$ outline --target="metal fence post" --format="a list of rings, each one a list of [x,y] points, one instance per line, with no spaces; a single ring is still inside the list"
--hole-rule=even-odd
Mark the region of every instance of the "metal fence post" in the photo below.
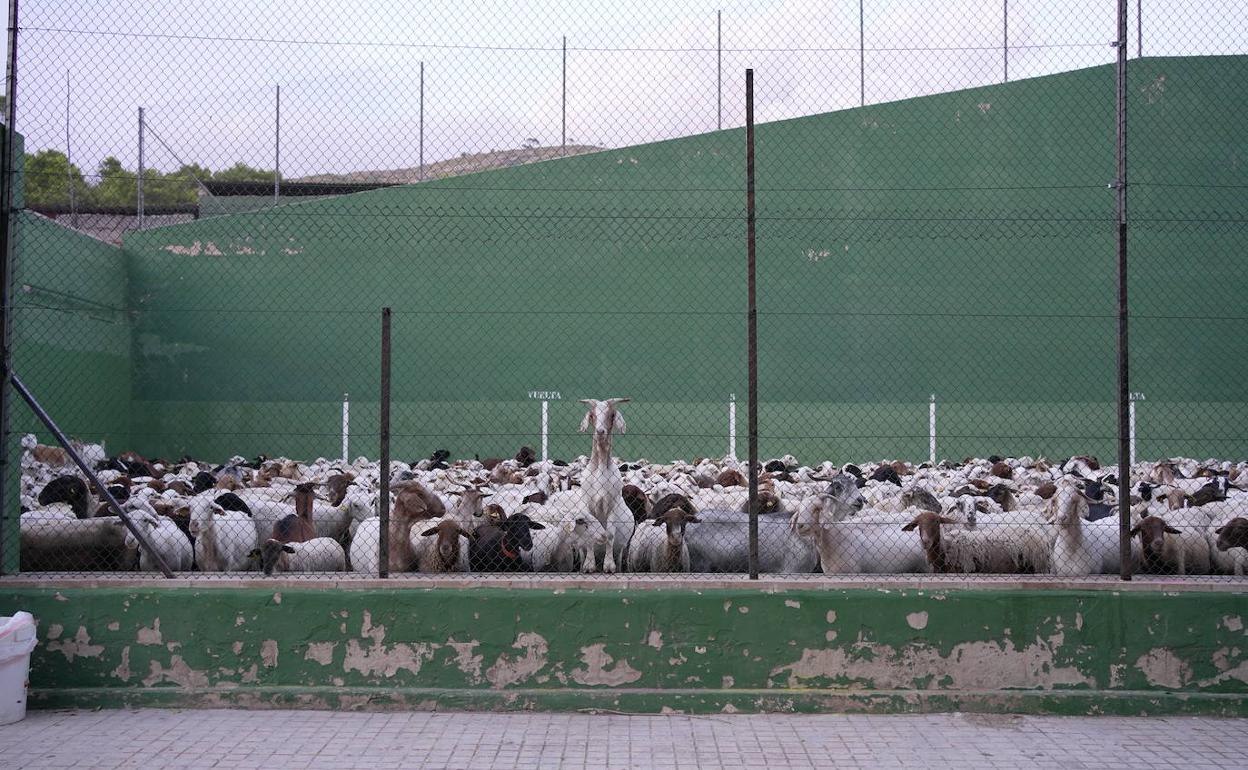
[[[1003,82],[1009,82],[1009,59],[1008,55],[1009,51],[1008,40],[1008,13],[1009,7],[1008,0],[1003,0]]]
[[[1130,580],[1132,575],[1130,560],[1130,492],[1131,480],[1129,362],[1128,329],[1127,212],[1127,9],[1128,0],[1118,0],[1117,7],[1116,138],[1116,162],[1117,172],[1115,181],[1117,218],[1118,315],[1117,361],[1118,453],[1118,499],[1120,554],[1120,576],[1122,580]]]
[[[758,554],[758,440],[757,419],[758,405],[757,382],[757,323],[756,288],[755,196],[754,107],[753,69],[746,69],[746,142],[747,224],[747,281],[748,305],[747,316],[748,338],[748,476],[749,542],[749,579],[758,579],[759,573]]]
[[[391,350],[391,309],[386,307],[382,309],[380,396],[380,432],[379,507],[380,527],[378,544],[379,552],[379,578],[389,577],[389,535],[388,528],[390,513],[389,488],[390,462],[390,420]]]
[[[11,375],[11,285],[14,248],[13,222],[16,166],[15,151],[15,123],[17,92],[17,54],[19,13],[18,0],[9,0],[8,55],[6,62],[6,97],[2,151],[0,155],[0,378],[0,497],[0,574],[17,571],[19,547],[17,517],[11,515],[17,510],[20,469],[16,474],[11,470],[9,432],[10,417],[9,386]]]
[[[71,74],[67,69],[66,74],[65,128],[67,169],[68,197],[70,212],[70,222],[72,227],[77,228],[79,224],[77,213],[77,201],[72,166],[71,125],[70,121],[71,113]]]
[[[280,197],[280,164],[281,92],[280,85],[277,84],[275,94],[275,146],[274,191],[274,206],[278,205]]]
[[[717,91],[716,95],[717,99],[717,130],[722,129],[722,11],[717,11]]]
[[[144,107],[138,107],[138,167],[136,175],[136,230],[142,230],[144,226],[144,190],[143,186],[144,156]]]
[[[567,55],[566,36],[563,36],[562,41],[561,100],[561,155],[566,156],[567,133],[566,130],[566,114],[567,96],[566,92],[567,74]]]
[[[424,144],[424,63],[421,60],[419,70],[419,136],[418,140],[419,148],[419,168],[418,179],[422,182],[425,178]]]
[[[859,52],[860,86],[860,106],[865,106],[865,52],[864,11],[864,0],[859,0]]]

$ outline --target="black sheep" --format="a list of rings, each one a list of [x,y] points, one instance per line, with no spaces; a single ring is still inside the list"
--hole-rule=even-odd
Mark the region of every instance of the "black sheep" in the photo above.
[[[469,545],[469,560],[471,570],[475,572],[530,572],[533,568],[522,559],[521,551],[530,551],[533,546],[531,530],[545,529],[545,525],[533,521],[523,514],[514,514],[496,524],[485,524],[478,527]]]

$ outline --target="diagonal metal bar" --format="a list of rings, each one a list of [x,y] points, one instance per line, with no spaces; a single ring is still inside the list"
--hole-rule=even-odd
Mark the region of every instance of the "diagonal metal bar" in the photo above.
[[[100,490],[108,506],[135,537],[146,552],[152,556],[160,570],[166,578],[175,578],[174,574],[161,555],[111,494],[92,469],[87,465],[69,440],[17,375],[12,372],[10,379],[13,387],[54,436],[63,449],[67,452],[82,473]]]

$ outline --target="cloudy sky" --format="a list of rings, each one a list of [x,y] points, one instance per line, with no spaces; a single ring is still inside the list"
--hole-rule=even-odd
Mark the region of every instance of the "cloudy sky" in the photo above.
[[[544,0],[438,0],[419,4],[390,0],[277,2],[273,0],[156,0],[147,3],[23,0],[19,54],[19,126],[32,150],[66,147],[66,91],[70,91],[70,142],[75,162],[89,170],[109,153],[135,165],[138,106],[146,107],[150,164],[168,170],[183,160],[218,167],[238,161],[272,167],[275,86],[282,85],[282,168],[287,175],[412,166],[417,163],[420,63],[425,65],[425,160],[518,146],[529,137],[555,145],[560,139],[562,36],[567,36],[568,141],[615,147],[711,130],[716,127],[716,11],[723,13],[723,124],[741,125],[744,69],[756,69],[758,119],[773,120],[857,106],[859,96],[858,3],[853,0],[760,0],[735,2],[634,0],[570,4]],[[1003,0],[865,0],[865,97],[869,104],[1002,80]],[[1113,62],[1114,0],[1009,0],[1010,78],[1014,79]],[[1146,55],[1248,53],[1248,4],[1235,0],[1143,0]],[[1131,52],[1135,56],[1135,5],[1132,1]]]

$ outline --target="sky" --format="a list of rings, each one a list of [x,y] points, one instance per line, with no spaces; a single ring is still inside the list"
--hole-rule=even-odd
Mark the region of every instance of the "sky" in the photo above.
[[[145,108],[148,165],[167,170],[189,161],[217,168],[239,161],[269,169],[274,165],[276,87],[281,86],[281,169],[288,176],[416,166],[420,151],[421,62],[424,67],[424,158],[429,162],[468,153],[518,147],[530,137],[545,145],[560,143],[564,36],[567,40],[567,141],[615,148],[743,124],[744,70],[756,70],[756,114],[761,122],[854,107],[859,103],[859,4],[850,0],[763,0],[732,2],[636,0],[570,3],[549,0],[403,1],[155,0],[146,3],[22,0],[19,45],[18,125],[30,150],[70,148],[74,162],[89,172],[108,154],[136,165],[138,108]],[[1009,74],[1016,79],[1113,62],[1114,0],[865,0],[863,7],[865,99],[868,104],[998,82],[1003,78],[1003,12],[1008,1]],[[1248,54],[1248,4],[1235,0],[1143,1],[1145,55]],[[716,12],[722,12],[722,116],[717,112]],[[1135,0],[1131,1],[1131,56],[1137,55]]]

